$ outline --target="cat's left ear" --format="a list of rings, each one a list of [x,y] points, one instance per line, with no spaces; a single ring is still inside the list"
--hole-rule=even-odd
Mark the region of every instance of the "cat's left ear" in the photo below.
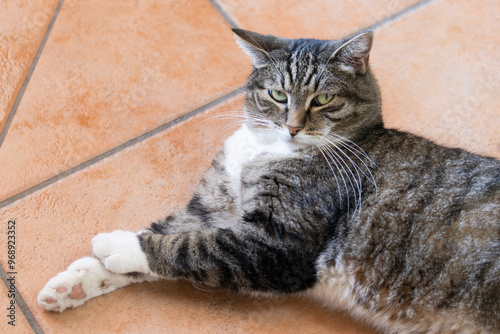
[[[339,62],[342,70],[355,74],[364,74],[368,68],[369,56],[373,41],[373,33],[370,31],[358,35],[348,40],[337,49],[335,53],[335,60]]]
[[[240,46],[252,59],[254,66],[257,68],[265,66],[280,56],[281,49],[283,48],[286,43],[286,39],[269,35],[263,35],[241,29],[231,29],[238,37],[237,42]]]

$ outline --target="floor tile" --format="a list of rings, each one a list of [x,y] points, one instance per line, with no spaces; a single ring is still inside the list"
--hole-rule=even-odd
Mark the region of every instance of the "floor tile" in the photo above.
[[[4,1],[0,2],[0,109],[0,133],[12,107],[46,31],[48,25],[57,6],[58,0],[20,0],[18,1]]]
[[[75,259],[90,254],[90,240],[96,233],[118,229],[138,230],[184,205],[188,200],[197,181],[219,149],[222,142],[235,128],[230,126],[237,119],[223,116],[241,109],[242,101],[239,97],[166,131],[15,203],[0,211],[0,222],[17,216],[19,290],[46,333],[105,333],[122,332],[129,333],[144,332],[159,333],[167,330],[176,333],[303,333],[307,331],[317,333],[374,333],[369,329],[362,327],[341,313],[330,312],[320,308],[309,301],[288,298],[273,300],[257,300],[224,291],[202,291],[184,282],[161,282],[132,286],[91,301],[82,307],[59,314],[43,312],[36,304],[36,295],[49,278],[65,268]],[[0,252],[0,260],[3,264],[6,256]]]
[[[497,33],[500,29],[500,2],[492,0],[483,0],[472,2],[453,0],[444,0],[431,3],[409,15],[385,25],[376,31],[374,45],[370,60],[382,89],[384,117],[388,126],[403,129],[419,134],[443,144],[461,147],[471,151],[500,158],[500,96],[497,92],[500,88],[500,78],[497,74],[500,70],[500,41]]]
[[[0,306],[2,310],[2,316],[0,322],[0,333],[17,334],[21,334],[34,333],[30,325],[24,316],[18,305],[14,304],[14,309],[11,315],[11,310],[7,310],[7,308],[11,307],[11,299],[9,295],[11,292],[5,285],[1,280],[0,282]],[[9,324],[11,321],[13,325]],[[12,315],[14,318],[9,317]]]
[[[305,1],[295,0],[290,1],[268,0],[255,0],[251,1],[237,0],[216,0],[221,7],[235,22],[241,28],[267,34],[273,34],[279,36],[291,38],[301,38],[310,37],[322,39],[336,39],[344,37],[375,24],[419,2],[418,0],[360,0],[356,1],[338,0],[334,1],[328,0]]]
[[[0,153],[0,201],[232,91],[241,86],[250,69],[249,62],[235,45],[227,24],[209,1],[195,0],[188,3],[172,0],[161,2],[150,0],[111,2],[65,0],[64,4]],[[240,98],[232,99],[1,209],[0,222],[16,218],[19,268],[17,287],[46,333],[135,333],[139,332],[210,333],[374,333],[343,314],[322,309],[312,302],[294,298],[256,300],[220,290],[202,291],[185,282],[160,282],[131,286],[89,302],[85,306],[59,314],[43,312],[36,304],[37,293],[46,281],[77,258],[90,254],[90,240],[96,233],[118,229],[138,230],[186,204],[198,179],[233,128],[229,126],[236,118],[213,117],[242,109]],[[495,74],[500,71],[500,43],[496,35],[500,27],[500,4],[494,0],[480,0],[473,3],[456,0],[432,0],[377,28],[370,62],[382,89],[384,118],[387,125],[419,134],[443,144],[462,147],[479,153],[500,157],[499,80]],[[241,28],[290,37],[339,38],[374,24],[419,2],[415,0],[336,1],[290,2],[267,1],[215,0]],[[0,3],[0,90],[7,93],[0,97],[0,129],[22,82],[57,2],[45,0],[35,0],[28,3]],[[18,311],[19,333],[32,333],[25,318]],[[0,325],[0,333],[14,333],[4,320]],[[0,306],[7,304],[6,289],[2,284]],[[0,251],[0,263],[5,265],[6,253]],[[0,239],[7,239],[3,228]]]
[[[161,2],[155,0],[99,1],[65,0],[6,139],[0,150],[0,201],[85,161],[234,90],[242,85],[250,70],[248,59],[237,46],[229,26],[209,1],[200,0],[185,2],[172,0]]]

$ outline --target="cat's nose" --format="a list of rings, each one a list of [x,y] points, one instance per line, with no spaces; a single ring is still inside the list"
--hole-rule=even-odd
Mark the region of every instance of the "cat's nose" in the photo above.
[[[302,127],[295,127],[286,125],[289,130],[290,135],[293,137],[296,135],[297,135],[298,132],[304,128]]]

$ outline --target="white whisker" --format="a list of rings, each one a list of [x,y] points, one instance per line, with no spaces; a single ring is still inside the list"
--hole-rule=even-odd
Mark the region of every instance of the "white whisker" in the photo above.
[[[350,148],[354,150],[360,154],[369,161],[372,165],[378,169],[383,173],[383,172],[375,162],[368,156],[364,150],[355,143],[354,142],[335,133],[331,132],[330,131],[329,135],[341,140],[345,143],[351,144]]]
[[[378,188],[374,177],[369,167],[363,160],[347,143],[343,142],[343,140],[336,138],[332,136],[334,138],[324,138],[328,141],[338,149],[344,156],[348,158],[355,168],[363,174],[375,187],[375,191],[378,192]],[[335,144],[341,144],[345,149],[353,154],[361,163],[365,168],[368,174],[348,155],[339,147]],[[365,152],[363,157],[368,158]]]
[[[317,141],[316,146],[327,162],[329,167],[332,171],[336,180],[337,187],[339,187],[339,196],[341,196],[340,189],[340,181],[336,174],[339,174],[344,188],[346,192],[347,202],[347,209],[350,210],[350,199],[352,194],[354,201],[354,213],[361,207],[363,190],[363,178],[374,185],[375,191],[378,194],[378,189],[375,177],[371,170],[373,167],[378,168],[377,164],[370,159],[364,150],[352,141],[334,133],[327,134],[316,138]]]
[[[323,138],[327,145],[326,146],[329,153],[332,158],[338,161],[342,170],[340,175],[345,174],[352,190],[355,202],[355,208],[357,209],[360,200],[362,188],[361,183],[361,178],[358,171],[355,169],[357,177],[352,170],[341,156],[337,153],[335,151],[336,146],[330,143]],[[350,194],[348,186],[347,188],[347,183],[345,183],[346,192],[348,203],[348,211],[350,207],[349,203],[350,201]]]
[[[205,118],[201,120],[200,120],[188,128],[188,130],[194,127],[199,126],[206,123],[206,122],[210,122],[216,124],[223,121],[231,120],[235,120],[239,121],[243,123],[243,115],[241,111],[232,111],[234,112],[229,111],[229,112],[218,113]]]
[[[342,157],[337,153],[333,150],[338,147],[331,143],[328,145],[328,149],[331,155],[334,156],[339,163],[342,163],[341,167],[343,172],[345,173],[350,185],[353,192],[355,203],[355,208],[359,207],[358,206],[358,199],[361,195],[361,183],[360,179],[359,172],[355,169],[358,175],[358,179],[354,174],[354,172],[350,169],[348,165]],[[349,204],[350,197],[348,189],[346,188],[348,202]],[[348,210],[350,208],[348,204]]]
[[[334,169],[333,168],[331,165],[329,160],[324,153],[322,145],[320,144],[318,147],[325,160],[329,166],[335,179],[337,186],[339,201],[340,205],[342,205],[342,196],[341,194],[339,181]]]

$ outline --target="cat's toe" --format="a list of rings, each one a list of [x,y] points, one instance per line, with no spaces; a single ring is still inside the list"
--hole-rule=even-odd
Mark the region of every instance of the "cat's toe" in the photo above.
[[[69,298],[74,299],[82,299],[86,297],[86,293],[82,290],[81,283],[72,287],[72,289],[71,293],[68,294]]]
[[[64,296],[57,292],[56,290],[46,286],[42,289],[37,298],[38,304],[44,308],[49,311],[61,312],[68,308],[70,304],[66,302]]]
[[[67,290],[67,288],[63,286],[61,286],[57,288],[56,291],[60,293],[66,292]]]
[[[43,288],[38,297],[38,303],[47,310],[52,311],[61,311],[61,302],[58,300],[56,295],[51,291],[45,288]]]

